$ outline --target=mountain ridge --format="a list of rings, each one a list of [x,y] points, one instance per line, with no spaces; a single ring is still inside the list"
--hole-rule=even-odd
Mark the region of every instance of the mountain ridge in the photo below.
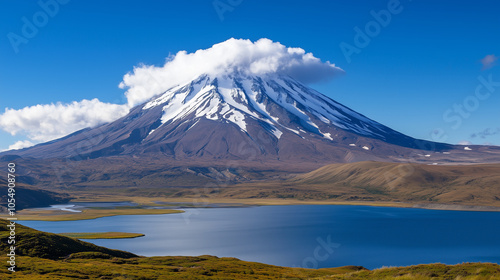
[[[416,139],[398,132],[366,117],[308,87],[288,76],[267,74],[258,76],[230,72],[219,75],[201,75],[189,82],[175,86],[144,103],[131,109],[129,114],[113,122],[75,132],[65,137],[22,150],[4,152],[0,155],[14,155],[37,158],[65,158],[76,160],[125,155],[140,157],[159,155],[174,161],[204,160],[218,162],[226,160],[239,160],[261,162],[277,161],[286,162],[302,161],[328,164],[371,160],[395,162],[411,161],[429,163],[500,162],[500,147],[476,146],[472,148]]]

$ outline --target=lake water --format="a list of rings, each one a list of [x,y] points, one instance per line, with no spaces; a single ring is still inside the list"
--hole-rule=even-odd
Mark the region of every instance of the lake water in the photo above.
[[[115,231],[145,233],[145,237],[115,240],[87,240],[98,245],[128,251],[145,256],[184,255],[188,256],[209,255],[224,257],[234,257],[244,260],[284,266],[316,268],[350,265],[360,265],[371,269],[386,266],[403,266],[424,263],[439,263],[453,264],[465,262],[491,262],[500,263],[500,212],[481,212],[447,211],[382,207],[325,205],[301,205],[297,206],[271,206],[236,208],[186,209],[186,213],[180,214],[106,217],[93,220],[55,222],[23,221],[19,223],[40,230],[57,233],[64,232],[92,232]]]

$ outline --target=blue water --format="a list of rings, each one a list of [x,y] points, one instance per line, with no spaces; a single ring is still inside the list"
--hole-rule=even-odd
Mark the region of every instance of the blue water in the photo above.
[[[57,233],[64,232],[87,232],[118,231],[143,233],[147,236],[134,239],[106,240],[87,240],[98,245],[128,251],[145,256],[186,255],[214,255],[222,257],[234,257],[244,260],[261,262],[275,265],[312,268],[351,265],[360,265],[371,269],[386,266],[403,266],[424,263],[439,263],[453,264],[465,262],[491,262],[500,263],[500,212],[481,212],[447,211],[382,207],[323,205],[303,205],[299,206],[269,206],[242,208],[186,209],[184,214],[124,216],[107,217],[93,220],[54,222],[24,221],[20,223],[44,231]]]

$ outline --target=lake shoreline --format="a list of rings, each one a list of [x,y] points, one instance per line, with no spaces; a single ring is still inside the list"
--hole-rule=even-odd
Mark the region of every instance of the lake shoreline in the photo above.
[[[282,266],[310,265],[310,261],[322,268],[355,264],[371,269],[387,266],[404,266],[422,263],[440,262],[450,264],[465,262],[499,262],[498,249],[500,245],[497,237],[500,227],[490,222],[498,219],[498,212],[442,211],[412,208],[335,205],[269,205],[260,207],[208,208],[197,208],[185,209],[185,214],[173,215],[118,216],[89,221],[56,222],[19,221],[23,225],[51,233],[67,232],[69,227],[75,232],[141,232],[146,236],[135,240],[120,239],[113,240],[99,239],[91,242],[96,245],[146,256],[186,256],[207,255],[238,258],[244,260]],[[316,248],[331,257],[323,260],[312,260]],[[289,248],[294,248],[294,254],[285,254]]]
[[[228,199],[224,198],[204,199],[195,199],[187,198],[173,199],[142,197],[129,198],[125,197],[101,197],[93,200],[85,199],[76,199],[67,203],[102,203],[129,202],[136,203],[143,208],[127,209],[129,211],[113,211],[111,207],[108,214],[103,208],[98,215],[89,215],[85,213],[71,212],[60,210],[35,211],[41,208],[30,208],[20,211],[19,216],[20,220],[61,221],[73,221],[99,218],[112,216],[131,215],[170,214],[183,213],[182,209],[199,208],[238,208],[264,206],[309,205],[330,205],[363,206],[423,209],[449,211],[486,212],[500,212],[500,207],[494,206],[448,204],[436,203],[419,203],[397,202],[355,201],[312,201],[281,199]],[[157,207],[153,210],[151,207]]]
[[[216,208],[239,207],[268,206],[293,205],[340,205],[363,206],[385,207],[408,208],[414,208],[436,210],[461,211],[471,211],[500,212],[500,206],[485,205],[449,204],[443,203],[415,202],[381,201],[337,201],[315,200],[281,199],[271,198],[272,199],[262,198],[236,198],[238,199],[213,197],[203,198],[164,198],[136,197],[104,196],[94,200],[80,199],[73,200],[70,202],[98,202],[111,201],[108,199],[119,199],[117,201],[127,201],[145,205],[152,204],[159,206],[169,203],[176,204],[183,204],[183,208]]]

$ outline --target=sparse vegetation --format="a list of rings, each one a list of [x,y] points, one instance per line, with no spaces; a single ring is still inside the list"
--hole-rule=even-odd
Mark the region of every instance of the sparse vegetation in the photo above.
[[[140,280],[152,279],[243,279],[309,279],[358,271],[362,267],[347,267],[320,269],[315,270],[311,269],[288,268],[243,261],[233,258],[221,258],[210,256],[188,257],[147,257],[129,259],[109,258],[102,254],[84,253],[86,254],[75,254],[64,260],[51,260],[29,257],[23,257],[13,279],[135,279]],[[5,270],[0,270],[0,279],[6,279],[9,272]],[[0,261],[5,262],[5,257],[0,257]]]
[[[58,221],[81,220],[93,219],[112,216],[123,215],[148,215],[165,214],[182,213],[182,210],[166,209],[152,209],[137,207],[132,207],[128,208],[124,208],[112,209],[108,208],[102,209],[85,209],[81,212],[68,212],[57,210],[34,210],[32,209],[20,211],[18,215],[19,220],[28,220],[51,221]]]
[[[135,238],[145,236],[144,234],[137,233],[115,232],[86,232],[82,233],[60,233],[60,235],[78,239],[114,239]]]
[[[237,173],[239,177],[219,180],[227,167],[217,166],[213,168],[203,167],[204,162],[197,162],[201,167],[179,167],[165,166],[164,162],[148,159],[147,163],[135,158],[128,166],[115,159],[107,159],[114,164],[105,164],[97,159],[95,163],[107,176],[101,177],[94,174],[95,170],[76,169],[65,177],[65,186],[54,184],[54,180],[34,173],[29,181],[34,181],[39,189],[61,192],[61,197],[70,195],[74,200],[96,201],[104,199],[108,201],[137,201],[139,197],[149,200],[148,205],[153,206],[155,201],[174,201],[191,203],[195,201],[208,201],[212,203],[287,204],[312,204],[356,204],[410,207],[414,205],[426,208],[425,204],[446,204],[472,206],[493,206],[500,207],[500,164],[450,165],[434,165],[379,162],[362,162],[326,165],[318,169],[310,164],[299,165],[271,166],[264,170],[251,166],[245,166],[231,171]],[[35,170],[40,167],[34,160],[23,162],[27,168]],[[74,219],[74,215],[68,214],[67,218],[61,215],[58,219]],[[92,217],[88,210],[82,217],[95,218],[103,214]],[[38,219],[39,214],[25,216],[30,219]],[[45,175],[51,170],[39,170]],[[134,214],[131,208],[127,214]]]
[[[106,187],[87,185],[83,188],[71,187],[65,190],[75,198],[88,200],[103,199],[108,201],[127,200],[138,202],[140,196],[151,203],[158,201],[172,201],[192,203],[194,201],[208,201],[212,203],[277,204],[356,204],[410,207],[417,205],[425,207],[425,204],[445,204],[467,206],[493,206],[500,207],[500,164],[492,164],[449,166],[437,166],[418,164],[410,164],[375,162],[359,162],[355,163],[327,165],[311,172],[303,174],[275,176],[271,179],[236,182],[226,181],[212,190],[201,183],[197,186],[188,185],[181,187],[177,185],[159,186],[159,183],[139,184],[143,187],[128,186],[114,182],[121,187]]]
[[[430,264],[406,267],[384,268],[370,271],[358,266],[350,266],[334,268],[314,269],[290,268],[243,261],[233,258],[220,258],[212,256],[184,257],[139,257],[131,253],[109,249],[60,235],[42,232],[20,225],[16,225],[17,241],[17,255],[16,272],[12,273],[5,269],[0,270],[0,279],[51,279],[55,280],[64,279],[142,279],[243,279],[315,279],[319,280],[336,279],[379,279],[438,280],[442,279],[467,280],[495,280],[500,279],[500,265],[485,263],[469,263],[457,265]],[[6,263],[7,244],[5,240],[8,233],[5,220],[0,220],[0,262]]]
[[[333,279],[344,280],[376,279],[384,280],[388,279],[409,280],[449,280],[496,280],[500,279],[500,267],[498,264],[484,263],[465,263],[463,264],[455,265],[433,264],[404,267],[383,268],[370,271],[366,270],[353,272],[344,274],[317,278],[319,280]]]

